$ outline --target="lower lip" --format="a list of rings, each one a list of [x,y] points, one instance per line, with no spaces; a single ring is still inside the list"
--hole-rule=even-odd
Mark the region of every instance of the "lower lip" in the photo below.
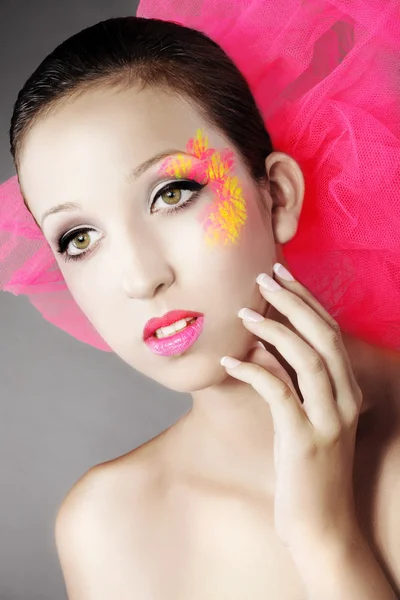
[[[204,317],[198,316],[195,321],[180,331],[170,336],[163,338],[158,338],[153,335],[144,341],[153,353],[160,356],[170,356],[180,354],[184,352],[194,344],[202,332],[204,324]]]

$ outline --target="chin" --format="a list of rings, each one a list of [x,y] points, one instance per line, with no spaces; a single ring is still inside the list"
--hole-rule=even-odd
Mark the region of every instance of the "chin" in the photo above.
[[[157,372],[149,373],[145,374],[158,383],[171,390],[181,393],[186,393],[190,394],[222,383],[228,376],[224,367],[220,364],[218,359],[209,355],[193,355],[191,356],[187,354],[176,357],[176,362],[166,363],[164,369],[160,367]]]

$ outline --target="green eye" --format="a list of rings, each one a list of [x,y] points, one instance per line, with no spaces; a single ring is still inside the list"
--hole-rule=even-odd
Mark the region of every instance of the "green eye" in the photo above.
[[[182,193],[181,189],[177,188],[170,188],[170,189],[163,192],[160,196],[161,197],[163,202],[170,205],[173,205],[181,200],[182,194]]]
[[[160,212],[158,213],[170,214],[189,206],[198,196],[200,192],[206,185],[193,180],[174,180],[169,183],[160,189],[155,195],[151,205],[151,212],[153,213]]]
[[[71,242],[76,249],[81,250],[86,250],[90,244],[91,239],[90,238],[89,234],[86,232],[81,232],[71,240]]]

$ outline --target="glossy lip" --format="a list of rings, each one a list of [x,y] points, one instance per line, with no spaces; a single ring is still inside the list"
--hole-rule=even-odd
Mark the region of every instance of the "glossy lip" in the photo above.
[[[188,325],[182,330],[164,338],[158,338],[153,335],[144,340],[146,344],[153,354],[166,357],[177,355],[181,355],[194,344],[201,334],[204,326],[204,316],[198,316],[195,321]]]
[[[179,310],[174,310],[167,313],[159,318],[153,318],[148,321],[145,325],[143,332],[143,340],[145,341],[149,338],[153,336],[156,330],[162,327],[166,327],[170,325],[175,322],[185,318],[205,316],[201,313],[191,311]]]

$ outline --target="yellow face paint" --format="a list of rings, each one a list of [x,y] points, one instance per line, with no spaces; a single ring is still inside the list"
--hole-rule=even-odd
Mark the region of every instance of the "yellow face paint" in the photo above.
[[[246,202],[238,178],[232,175],[234,163],[234,153],[228,149],[218,151],[209,147],[208,139],[199,128],[196,133],[196,137],[190,139],[186,147],[187,152],[196,157],[201,162],[196,164],[190,156],[179,154],[168,158],[161,167],[164,172],[177,178],[189,177],[201,182],[209,182],[215,193],[214,202],[203,210],[199,218],[203,222],[206,242],[209,246],[214,246],[219,243],[225,245],[237,243],[241,229],[247,219]]]
[[[190,177],[192,173],[194,166],[192,157],[182,154],[178,154],[168,158],[162,165],[160,170],[164,171],[168,175],[172,176],[176,178]]]

